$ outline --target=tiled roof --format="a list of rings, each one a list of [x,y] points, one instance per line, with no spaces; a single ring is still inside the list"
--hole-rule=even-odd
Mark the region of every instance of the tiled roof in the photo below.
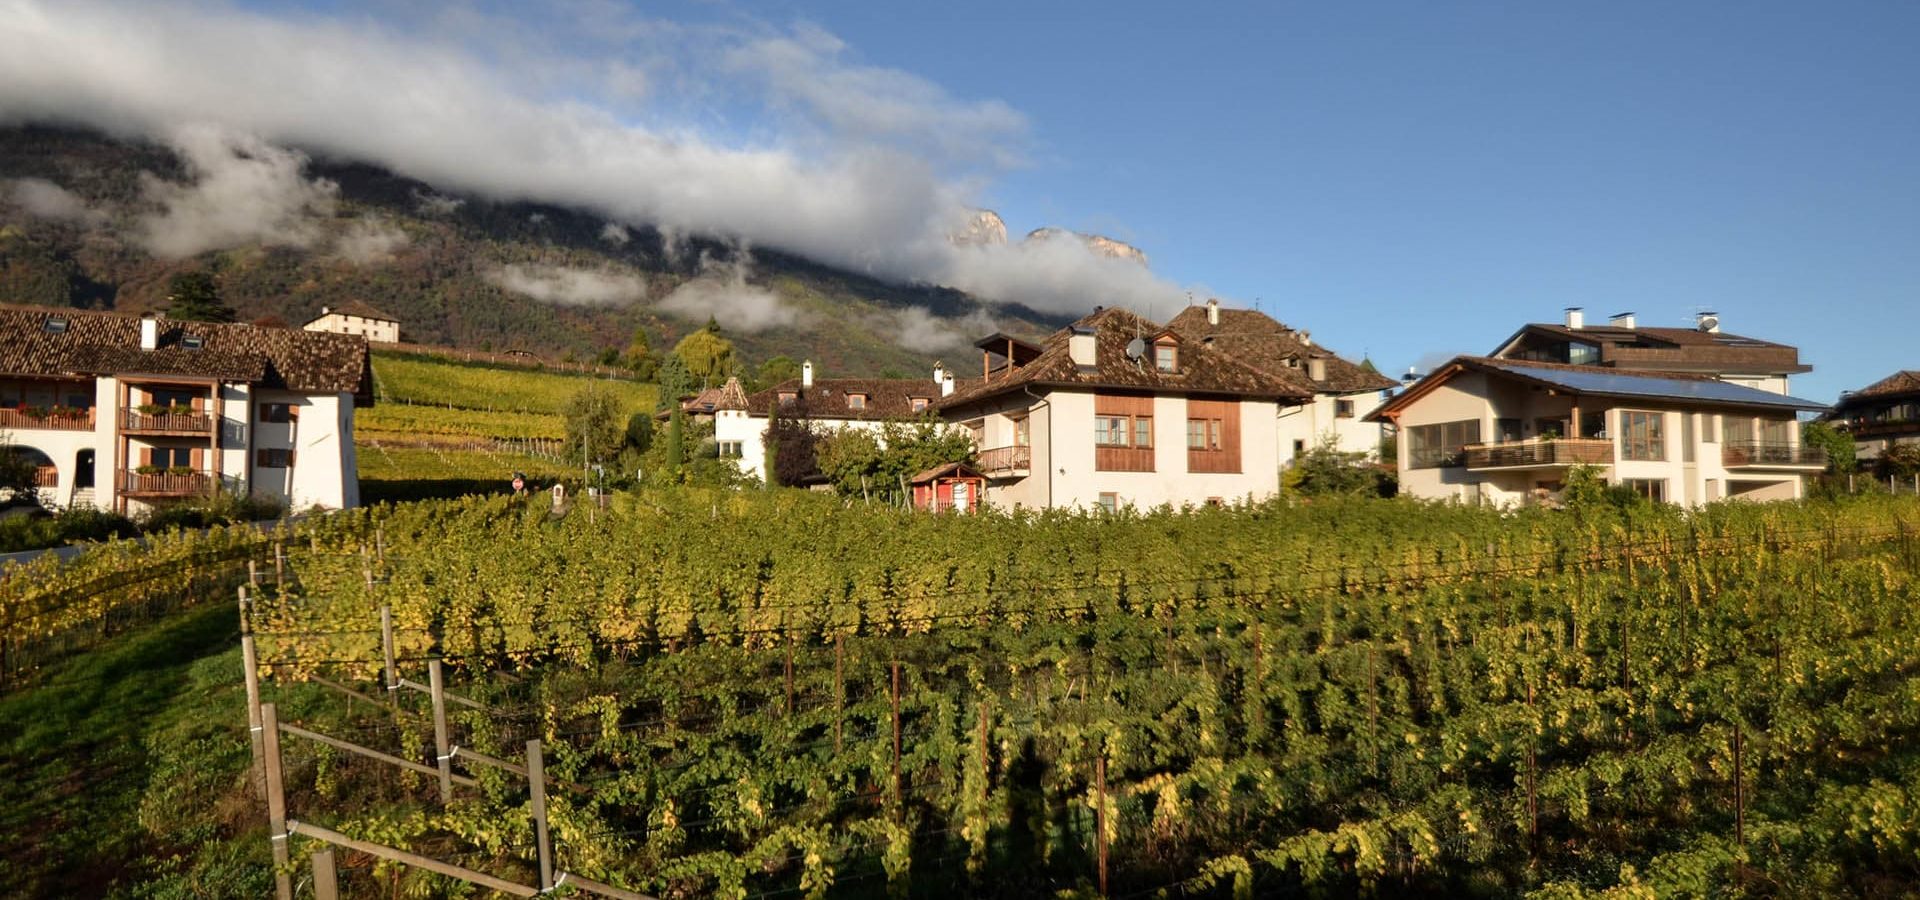
[[[1205,341],[1239,360],[1263,371],[1317,392],[1341,394],[1380,390],[1398,386],[1394,380],[1340,357],[1331,350],[1303,339],[1300,333],[1256,310],[1220,308],[1218,325],[1209,325],[1206,306],[1190,306],[1172,319],[1167,326],[1187,338]],[[1307,360],[1324,360],[1324,377],[1317,381],[1311,379]]]
[[[152,351],[140,350],[141,317],[134,315],[60,308],[0,305],[0,333],[8,337],[0,343],[0,374],[34,376],[81,376],[137,374],[214,378],[313,393],[354,393],[363,404],[372,401],[371,371],[364,337],[230,323],[192,322],[159,318],[159,347]],[[201,348],[188,349],[187,338],[199,337]],[[49,320],[64,320],[64,328],[49,326]]]
[[[322,312],[309,320],[308,324],[333,314],[398,323],[400,321],[398,317],[357,299],[339,306],[324,307]]]
[[[1847,400],[1920,393],[1920,370],[1903,370],[1848,395],[1843,400]]]
[[[909,479],[909,483],[917,485],[926,483],[942,477],[973,478],[983,477],[982,473],[963,462],[949,462],[917,473]]]
[[[1096,312],[1047,337],[1037,357],[1002,374],[957,382],[955,393],[940,402],[943,409],[1029,386],[1108,388],[1184,394],[1221,394],[1304,402],[1313,396],[1312,384],[1302,379],[1288,379],[1261,370],[1199,340],[1171,331],[1178,347],[1179,372],[1160,373],[1149,360],[1137,362],[1126,357],[1125,348],[1137,335],[1150,341],[1167,330],[1124,309],[1110,308]],[[1084,368],[1073,363],[1068,346],[1072,332],[1091,329],[1095,339],[1095,365]]]
[[[802,388],[800,379],[791,379],[745,397],[745,407],[750,416],[767,417],[778,406],[780,415],[784,417],[875,421],[906,418],[925,414],[912,411],[912,399],[918,397],[926,400],[929,409],[940,399],[940,388],[930,379],[827,379],[815,378],[811,388]],[[857,409],[849,407],[847,395],[858,393],[867,396],[865,407]],[[778,399],[782,393],[793,393],[796,397],[790,404],[780,405]]]
[[[682,409],[688,413],[709,414],[722,410],[747,410],[747,395],[737,377],[730,377],[723,386],[706,388],[694,396],[682,402]]]

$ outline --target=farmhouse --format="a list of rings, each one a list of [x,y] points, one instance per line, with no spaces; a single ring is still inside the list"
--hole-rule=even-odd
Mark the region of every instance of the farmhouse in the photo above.
[[[1857,391],[1844,392],[1828,419],[1854,437],[1859,458],[1876,459],[1893,446],[1904,444],[1920,444],[1920,371],[1902,370]]]
[[[1276,420],[1283,410],[1313,401],[1311,385],[1251,366],[1203,338],[1149,321],[1121,308],[1099,310],[1035,345],[1002,334],[981,339],[982,377],[961,382],[937,403],[941,417],[967,426],[978,449],[974,468],[985,477],[985,501],[1000,507],[1101,507],[1213,504],[1272,496],[1279,490],[1280,450]]]
[[[356,299],[338,307],[322,307],[319,315],[304,325],[303,330],[365,337],[368,342],[383,343],[397,343],[400,339],[400,323],[397,317]]]
[[[710,399],[705,391],[693,400],[695,414],[709,410],[714,422],[715,440],[721,456],[736,459],[743,474],[766,477],[765,437],[774,416],[807,420],[816,431],[829,432],[850,429],[881,431],[888,422],[930,416],[942,390],[940,370],[936,369],[935,379],[816,379],[813,362],[805,361],[801,376],[748,395],[733,378]]]
[[[368,348],[364,337],[237,324],[220,324],[58,308],[0,306],[0,332],[10,337],[0,348],[0,440],[37,462],[42,496],[57,506],[95,506],[125,512],[223,491],[281,499],[296,507],[350,507],[358,504],[357,470],[352,436],[355,405],[372,402]]]

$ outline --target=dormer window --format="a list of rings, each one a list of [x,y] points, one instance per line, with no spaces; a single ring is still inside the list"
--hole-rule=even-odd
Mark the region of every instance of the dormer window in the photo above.
[[[1162,373],[1174,373],[1178,371],[1178,357],[1177,346],[1171,342],[1159,342],[1154,345],[1154,356],[1156,370]]]
[[[64,317],[53,316],[46,319],[43,326],[44,333],[53,334],[63,334],[67,332],[69,325],[69,320]]]
[[[911,411],[917,413],[925,411],[929,405],[929,398],[923,397],[914,397],[910,398]]]
[[[849,392],[847,395],[847,404],[849,409],[861,410],[867,408],[868,404],[868,395],[863,393]]]
[[[778,403],[782,406],[792,406],[797,400],[797,393],[789,391],[782,391],[777,394]]]
[[[183,335],[181,342],[181,346],[187,350],[199,350],[204,348],[204,340],[201,336],[195,335]]]

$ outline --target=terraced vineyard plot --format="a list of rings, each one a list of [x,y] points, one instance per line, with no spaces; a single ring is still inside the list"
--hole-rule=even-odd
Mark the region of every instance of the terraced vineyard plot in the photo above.
[[[461,365],[408,356],[377,353],[373,355],[377,399],[386,402],[476,410],[561,415],[569,399],[588,384],[599,384],[622,395],[630,411],[652,411],[658,393],[655,385],[612,379],[600,379],[527,370]]]

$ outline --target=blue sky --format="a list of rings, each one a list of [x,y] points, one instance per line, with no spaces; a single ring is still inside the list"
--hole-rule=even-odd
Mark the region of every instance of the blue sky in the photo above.
[[[1104,4],[776,5],[755,8],[768,19],[808,19],[840,36],[870,62],[915,72],[964,97],[999,97],[1032,120],[1032,163],[997,179],[988,198],[1016,230],[1056,222],[1138,242],[1162,275],[1250,299],[1340,349],[1399,369],[1453,351],[1486,352],[1524,320],[1557,320],[1562,306],[1586,306],[1590,318],[1632,309],[1647,324],[1685,324],[1699,307],[1719,310],[1729,330],[1797,344],[1816,372],[1795,381],[1796,392],[1823,401],[1920,359],[1920,120],[1912,106],[1920,80],[1920,4],[1537,4],[1372,3],[1184,5],[1154,13]]]
[[[1260,306],[1326,344],[1397,373],[1460,352],[1485,353],[1525,321],[1557,321],[1564,306],[1584,306],[1591,320],[1630,309],[1646,324],[1685,325],[1699,309],[1718,310],[1728,331],[1796,344],[1816,371],[1795,381],[1795,394],[1823,401],[1920,362],[1920,121],[1912,98],[1920,82],[1920,3],[1390,3],[1118,5],[1005,3],[831,4],[713,0],[632,4],[616,0],[450,0],[15,0],[26,11],[0,30],[0,119],[55,117],[219,148],[254,140],[379,163],[444,188],[584,206],[619,220],[730,236],[889,276],[932,281],[1065,314],[1121,303],[1164,319],[1192,292]],[[1052,224],[1129,240],[1151,256],[1151,273],[1062,241],[1040,248],[956,248],[945,237],[970,203],[1000,211],[1015,235]],[[924,330],[903,314],[927,352],[964,344],[965,323]],[[206,122],[245,137],[204,138]],[[291,195],[305,188],[292,170],[281,179]]]

